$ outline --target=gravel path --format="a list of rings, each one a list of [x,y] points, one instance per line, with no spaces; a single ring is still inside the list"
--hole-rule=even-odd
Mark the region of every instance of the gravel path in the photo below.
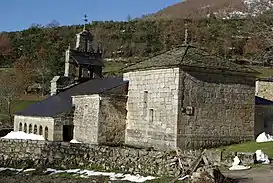
[[[222,173],[226,176],[231,177],[229,178],[239,179],[240,181],[240,183],[272,183],[273,181],[273,169],[272,165],[264,165],[261,167],[253,168],[249,170],[237,171],[221,170]]]

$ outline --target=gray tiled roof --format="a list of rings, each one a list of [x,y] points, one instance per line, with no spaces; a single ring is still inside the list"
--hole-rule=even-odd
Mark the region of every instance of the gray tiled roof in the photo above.
[[[76,50],[70,50],[71,52],[70,59],[71,57],[72,61],[77,63],[78,64],[82,65],[99,66],[104,66],[103,61],[101,58],[101,57],[100,53],[95,52],[93,53],[87,53]]]
[[[102,61],[98,59],[94,59],[87,56],[76,55],[72,55],[71,58],[79,64],[84,65],[90,65],[103,66],[103,65]]]
[[[123,81],[123,78],[104,78],[102,79],[98,79],[90,80],[86,82],[82,83],[64,91],[50,97],[40,102],[38,102],[23,110],[16,113],[16,115],[28,116],[49,117],[53,117],[61,113],[70,111],[72,108],[72,98],[70,97],[77,95],[86,95],[97,94],[102,93],[110,89],[127,83],[129,81]]]
[[[228,60],[215,56],[209,55],[206,51],[190,46],[182,46],[165,52],[153,57],[137,63],[124,68],[124,71],[140,70],[155,69],[181,66],[182,67],[189,67],[204,68],[218,70],[223,70],[236,72],[255,73],[257,72],[247,67],[245,67],[237,64]]]

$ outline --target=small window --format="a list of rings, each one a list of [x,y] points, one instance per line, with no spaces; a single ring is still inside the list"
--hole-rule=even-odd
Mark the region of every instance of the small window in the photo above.
[[[148,91],[144,91],[143,100],[143,116],[146,117],[147,117],[147,113],[148,101]]]
[[[149,109],[149,122],[153,122],[154,120],[154,109]]]
[[[22,123],[19,123],[19,131],[22,131]]]
[[[25,122],[24,127],[24,132],[27,133],[27,124]]]
[[[34,134],[37,134],[37,125],[34,125]]]
[[[39,128],[39,135],[43,135],[43,129],[41,125]]]
[[[44,135],[46,141],[47,139],[48,141],[48,127],[45,127],[45,137]]]
[[[29,124],[29,133],[32,133],[32,124]]]

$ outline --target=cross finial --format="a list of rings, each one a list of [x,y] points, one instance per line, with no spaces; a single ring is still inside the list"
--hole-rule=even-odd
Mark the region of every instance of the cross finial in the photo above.
[[[88,22],[88,18],[86,14],[84,16],[84,23],[85,21],[84,26],[84,30],[85,30],[87,22]]]

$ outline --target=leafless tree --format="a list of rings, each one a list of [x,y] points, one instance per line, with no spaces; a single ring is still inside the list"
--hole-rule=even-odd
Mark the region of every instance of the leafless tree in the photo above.
[[[12,122],[12,113],[11,106],[13,101],[18,97],[19,93],[17,87],[16,78],[13,72],[11,71],[4,71],[0,72],[0,106],[1,112],[8,114],[10,122]]]
[[[0,55],[6,55],[10,53],[11,51],[11,42],[8,36],[2,33],[1,35],[0,33]]]

